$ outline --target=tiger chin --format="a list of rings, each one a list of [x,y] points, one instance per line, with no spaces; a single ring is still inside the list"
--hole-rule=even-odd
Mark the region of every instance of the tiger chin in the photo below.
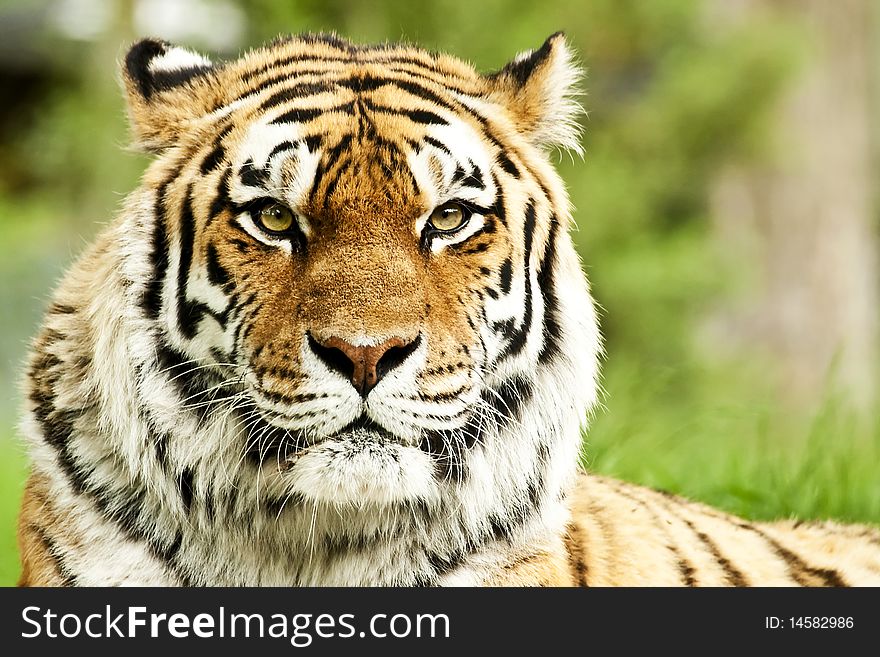
[[[581,435],[595,400],[601,342],[589,289],[569,235],[571,219],[567,194],[547,155],[554,149],[579,150],[576,86],[580,74],[562,34],[488,75],[457,59],[401,44],[358,46],[329,34],[283,38],[221,65],[181,47],[148,38],[132,46],[121,67],[134,144],[155,157],[121,211],[63,278],[32,347],[22,425],[33,463],[18,524],[24,585],[420,585],[880,585],[880,532],[865,526],[748,522],[686,500],[623,482],[577,472]]]

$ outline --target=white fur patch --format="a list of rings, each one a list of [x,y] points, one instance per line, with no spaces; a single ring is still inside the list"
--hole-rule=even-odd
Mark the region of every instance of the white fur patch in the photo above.
[[[199,54],[184,48],[177,46],[172,46],[162,54],[151,59],[148,65],[148,72],[153,73],[175,71],[197,68],[203,68],[212,66],[211,60]]]
[[[432,459],[420,449],[382,440],[370,432],[357,430],[342,438],[329,440],[306,450],[297,460],[289,475],[290,488],[311,501],[333,505],[378,506],[436,500],[440,495],[433,476],[434,465]]]

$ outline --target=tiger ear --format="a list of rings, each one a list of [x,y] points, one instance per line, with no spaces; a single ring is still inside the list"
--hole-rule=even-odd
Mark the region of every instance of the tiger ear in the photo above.
[[[574,60],[563,33],[557,32],[549,37],[539,49],[522,53],[496,73],[489,76],[491,86],[490,97],[508,108],[519,130],[538,146],[544,148],[558,147],[582,154],[583,150],[580,141],[581,127],[577,119],[584,111],[576,99],[580,93],[577,84],[582,76],[582,71]]]
[[[222,89],[217,76],[217,69],[208,58],[183,48],[156,39],[144,39],[134,44],[126,55],[122,72],[131,128],[136,146],[151,152],[160,152],[177,141],[187,122],[205,115],[219,104]]]

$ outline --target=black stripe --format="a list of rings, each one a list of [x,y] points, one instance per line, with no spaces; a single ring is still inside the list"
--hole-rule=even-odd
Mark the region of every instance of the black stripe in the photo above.
[[[467,173],[460,162],[456,162],[456,169],[454,172],[451,180],[451,184],[454,185],[466,177]]]
[[[151,83],[153,90],[164,91],[172,89],[197,78],[203,76],[212,71],[212,66],[197,65],[189,68],[183,69],[164,70],[153,73]]]
[[[588,565],[586,559],[586,550],[578,527],[572,522],[567,528],[564,538],[570,568],[573,579],[577,587],[590,587],[588,579],[589,571]]]
[[[499,272],[499,283],[502,294],[509,294],[511,288],[512,276],[512,261],[510,257],[508,257],[503,262]]]
[[[213,285],[222,288],[228,295],[231,285],[231,277],[229,273],[220,262],[217,250],[213,242],[208,244],[206,252],[206,267],[209,282]]]
[[[740,527],[749,530],[763,538],[785,562],[792,578],[801,586],[808,586],[815,585],[815,581],[809,578],[818,579],[825,587],[844,587],[848,586],[839,572],[835,570],[811,566],[805,562],[796,554],[753,525],[742,523]]]
[[[350,149],[353,138],[351,134],[345,134],[332,148],[327,151],[323,161],[323,170],[326,171],[333,167],[341,156]]]
[[[708,513],[717,519],[725,521],[738,527],[756,534],[766,541],[774,550],[780,558],[786,562],[791,577],[801,586],[812,586],[815,582],[810,580],[808,576],[820,579],[824,586],[843,587],[848,585],[843,579],[841,574],[835,570],[810,566],[797,555],[782,545],[753,524],[737,519],[732,519],[713,509],[709,509]],[[681,498],[664,491],[659,491],[669,499],[682,503]]]
[[[69,441],[74,432],[74,420],[84,413],[86,409],[75,409],[64,411],[54,408],[54,397],[51,389],[54,384],[50,383],[46,392],[42,392],[36,385],[30,394],[29,398],[34,407],[34,417],[41,430],[44,441],[55,450],[59,465],[76,493],[81,495],[86,492],[88,474],[75,461],[69,447]],[[30,379],[37,378],[32,371]]]
[[[491,130],[489,120],[467,106],[450,99],[446,99],[427,88],[411,80],[404,80],[393,78],[377,80],[400,88],[420,98],[424,98],[436,105],[454,113],[470,115],[480,126],[485,139],[495,146],[498,151],[503,152],[507,149]],[[431,112],[422,111],[408,112],[403,109],[398,110],[388,107],[378,106],[368,101],[364,101],[376,111],[388,112],[397,114],[404,113],[413,121],[426,124],[446,124],[446,120]],[[449,91],[474,95],[451,85],[450,80],[446,79],[439,81],[424,77],[417,72],[402,70],[405,75],[427,80]],[[342,86],[356,86],[355,82],[350,79],[342,79],[335,82]],[[291,74],[283,74],[273,79],[272,84],[284,81]],[[328,75],[326,71],[317,70],[308,72],[318,75]],[[366,85],[372,87],[374,83],[370,82]]]
[[[703,532],[697,530],[693,523],[686,519],[682,518],[687,525],[700,540],[709,550],[725,572],[725,576],[729,583],[737,587],[743,587],[749,585],[743,573],[733,566],[729,560],[721,553],[719,547]]]
[[[217,144],[208,154],[203,160],[200,166],[200,171],[202,175],[206,175],[217,168],[218,168],[225,156],[225,147],[221,144]]]
[[[182,581],[182,585],[188,587],[194,585],[188,576],[182,574],[175,564],[176,557],[182,545],[183,540],[183,536],[182,532],[178,530],[173,539],[167,546],[160,545],[155,547],[154,550],[160,560],[171,565],[175,573]]]
[[[541,501],[545,488],[545,483],[540,471],[548,456],[548,448],[543,442],[539,447],[534,460],[538,471],[533,471],[527,482],[524,490],[520,490],[515,496],[516,502],[506,508],[504,516],[494,515],[489,517],[491,538],[496,541],[513,541],[516,530],[523,526],[528,520],[542,510]]]
[[[311,53],[300,53],[300,54],[284,57],[263,65],[255,69],[244,72],[241,76],[242,82],[248,82],[258,76],[266,74],[286,67],[292,64],[302,62],[316,63],[321,62],[327,62],[346,63],[351,61],[351,56],[323,56]],[[276,75],[284,79],[288,79],[301,72],[299,71],[286,71]],[[329,73],[329,71],[322,69],[315,69],[323,73]],[[261,87],[267,86],[265,82],[261,82],[257,84]]]
[[[430,136],[423,137],[423,141],[440,150],[450,157],[453,157],[451,152],[447,146],[435,138]]]
[[[231,169],[227,168],[223,173],[217,185],[217,193],[209,209],[209,218],[207,224],[208,225],[225,210],[230,207],[231,203],[229,196],[229,181],[231,177]]]
[[[453,550],[446,554],[441,554],[437,552],[429,550],[425,555],[432,571],[432,576],[420,575],[413,585],[419,587],[424,587],[435,586],[438,579],[462,565],[468,553],[464,550]]]
[[[179,224],[180,242],[179,246],[180,252],[177,275],[177,324],[184,337],[189,340],[193,339],[203,318],[207,315],[211,316],[220,326],[224,330],[232,307],[230,303],[222,312],[216,312],[204,303],[191,300],[188,295],[188,288],[189,276],[193,261],[195,242],[195,220],[192,209],[192,185],[190,185],[184,198],[181,210]],[[208,264],[210,274],[210,260]]]
[[[469,383],[465,383],[456,389],[445,392],[433,394],[429,394],[419,391],[416,398],[422,401],[435,403],[451,401],[457,399],[463,394],[467,392],[471,389],[471,385]]]
[[[466,255],[470,255],[482,253],[486,251],[490,248],[490,244],[487,242],[482,242],[469,249],[461,251]],[[474,235],[473,235],[468,239],[453,246],[458,247],[464,244],[468,244],[472,242],[473,238],[482,233],[484,231],[480,231]]]
[[[452,112],[463,112],[472,113],[471,109],[458,102],[451,102],[425,86],[414,81],[391,77],[376,77],[367,75],[347,78],[335,81],[335,85],[350,89],[358,93],[376,90],[384,86],[393,86],[423,100]]]
[[[327,179],[322,204],[325,211],[329,208],[331,198],[339,182],[342,175],[342,166],[336,169],[329,179]]]
[[[462,164],[458,162],[451,181],[452,186],[459,182],[466,186],[481,189],[485,189],[485,185],[482,172],[474,163],[468,160],[468,164],[471,171],[466,171]]]
[[[313,85],[319,85],[323,88],[319,92],[332,90],[335,82],[332,76],[345,75],[344,71],[335,71],[317,67],[313,68],[299,68],[292,72],[288,71],[266,77],[255,86],[246,90],[234,98],[233,101],[240,100],[259,94],[282,83],[311,76],[319,77],[319,80],[300,81],[291,88],[304,90]],[[219,109],[223,104],[217,104],[214,109]]]
[[[367,74],[355,74],[351,76],[334,80],[334,85],[340,87],[359,93],[374,91],[389,84],[392,80],[380,78]]]
[[[275,156],[282,152],[290,150],[294,150],[298,147],[298,142],[294,142],[286,140],[276,145],[269,154],[267,158],[267,162],[272,160]]]
[[[160,433],[158,434],[152,433],[152,441],[156,458],[160,465],[164,470],[167,466],[167,450],[170,437],[169,433]]]
[[[455,101],[451,102],[428,88],[412,80],[407,80],[388,78],[385,82],[409,93],[414,96],[427,101],[433,104],[452,112],[458,113],[465,112],[469,114],[474,114],[473,110],[459,102]]]
[[[186,339],[190,340],[194,338],[199,323],[204,315],[203,305],[192,302],[187,298],[188,279],[192,263],[195,237],[195,220],[193,215],[191,198],[192,190],[192,184],[187,189],[181,210],[179,224],[179,259],[177,277],[177,323],[180,330]]]
[[[228,121],[215,136],[213,140],[213,148],[204,159],[200,166],[200,170],[203,175],[206,175],[217,168],[221,165],[225,156],[225,147],[223,143],[234,127],[234,123]]]
[[[454,440],[455,432],[442,430],[440,431],[432,431],[424,433],[420,441],[419,448],[433,458],[435,466],[434,477],[439,481],[447,481],[461,483],[465,481],[467,473],[467,467],[462,457],[464,446]],[[464,431],[470,431],[470,426],[465,426]],[[472,446],[476,441],[470,440]]]
[[[673,540],[671,533],[663,524],[663,520],[650,502],[628,491],[623,483],[614,481],[611,487],[620,495],[639,505],[649,513],[653,523],[664,535],[668,542],[664,545],[671,553],[684,585],[688,587],[693,587],[697,585],[695,577],[696,570],[683,554]],[[663,505],[668,506],[664,500]]]
[[[490,213],[497,218],[500,223],[506,227],[507,225],[507,218],[506,214],[505,201],[503,196],[498,196],[490,209]],[[490,173],[493,183],[496,189],[499,189],[496,178]]]
[[[265,187],[270,179],[267,171],[261,168],[256,167],[253,161],[249,158],[241,167],[238,172],[239,179],[243,185],[250,187]]]
[[[145,100],[149,100],[152,93],[152,75],[149,70],[149,64],[156,57],[165,53],[167,43],[153,39],[144,39],[135,44],[126,54],[125,65],[127,74],[138,86],[140,92]]]
[[[481,94],[481,90],[473,87],[458,86],[455,82],[463,82],[467,85],[470,81],[450,71],[441,69],[435,65],[428,65],[414,58],[408,57],[399,57],[401,58],[385,61],[386,69],[394,73],[400,73],[443,88],[447,90],[476,98]],[[402,68],[406,66],[415,66],[418,70],[410,68]]]
[[[526,209],[523,233],[524,239],[523,269],[525,293],[524,303],[525,309],[522,323],[514,333],[498,358],[499,360],[519,354],[525,346],[530,332],[533,312],[531,272],[531,252],[536,221],[534,202],[530,200]]]
[[[443,118],[435,113],[425,110],[404,108],[406,107],[396,108],[377,104],[364,98],[363,105],[371,111],[385,114],[405,116],[410,120],[416,123],[426,125],[448,125],[448,122]]]
[[[496,418],[505,418],[508,425],[514,424],[519,420],[521,408],[532,398],[533,388],[531,382],[524,378],[517,377],[506,382],[499,388],[495,389],[496,394],[492,395],[484,393],[483,400],[498,413]]]
[[[325,110],[318,108],[295,108],[287,111],[276,117],[270,122],[271,124],[290,123],[304,123],[312,120],[323,113]]]
[[[508,339],[512,336],[515,328],[515,318],[509,318],[507,319],[491,323],[491,328],[493,331],[503,338]]]
[[[668,512],[686,524],[693,534],[700,540],[713,556],[724,572],[725,578],[729,584],[738,587],[744,587],[749,585],[746,577],[743,572],[737,569],[721,552],[717,544],[706,534],[698,529],[691,521],[680,514],[675,512],[672,507],[672,502],[676,502],[679,506],[687,506],[688,502],[679,498],[667,496],[663,501],[664,505]]]
[[[338,161],[349,149],[354,136],[346,134],[330,149],[324,154],[313,178],[311,190],[308,197],[313,201],[323,181],[324,175],[332,168],[336,165]],[[330,196],[334,190],[341,172],[337,170],[332,178],[327,181],[327,188],[324,194],[323,206],[327,208]]]
[[[295,394],[291,395],[284,393],[264,388],[260,390],[260,394],[276,404],[282,404],[290,406],[303,403],[317,399],[317,395],[310,393]],[[302,413],[289,415],[288,417],[304,418],[314,416],[313,412]],[[258,375],[262,378],[270,373],[266,368],[256,370]]]
[[[319,134],[307,136],[303,139],[310,153],[316,152],[318,148],[322,145],[323,141],[323,135]]]
[[[194,368],[185,355],[161,340],[156,346],[158,368],[166,378],[179,397],[187,400],[187,404],[195,404],[206,401],[206,395],[205,388],[200,385],[198,377]],[[207,412],[204,406],[199,404],[199,415],[204,419]]]
[[[482,190],[485,189],[485,184],[482,171],[477,165],[473,165],[473,169],[463,180],[464,185]]]
[[[190,468],[184,468],[179,474],[177,480],[177,486],[185,511],[189,513],[192,507],[194,492],[194,480],[195,472]]]
[[[62,553],[57,544],[49,535],[43,527],[31,523],[27,526],[37,534],[39,538],[44,550],[52,560],[57,571],[62,581],[62,586],[67,587],[73,587],[77,586],[77,576],[67,565]]]
[[[519,179],[521,174],[516,166],[503,150],[501,150],[495,155],[498,163],[504,171],[514,178]]]
[[[558,319],[559,300],[556,292],[555,277],[557,237],[560,223],[554,214],[551,218],[550,229],[537,277],[538,285],[544,300],[544,318],[543,343],[538,356],[538,362],[544,364],[548,362],[561,352],[561,345],[563,337],[561,324]]]
[[[352,114],[354,109],[354,103],[350,102],[345,104],[326,108],[294,108],[276,117],[270,122],[271,124],[290,123],[305,123],[311,121],[317,117],[326,114],[335,113]]]
[[[50,314],[64,314],[62,315],[76,314],[79,310],[73,306],[56,302],[52,302],[49,306],[47,312]]]
[[[264,510],[274,522],[278,520],[284,512],[306,504],[306,499],[301,493],[295,492],[289,492],[282,498],[269,498],[261,502]]]
[[[264,112],[284,103],[298,100],[302,100],[307,97],[317,95],[329,91],[336,83],[325,80],[313,81],[300,82],[275,92],[261,103],[259,107],[259,112]],[[301,72],[300,75],[312,73],[315,74],[322,74],[316,70],[309,72]]]
[[[393,108],[382,108],[374,105],[372,109],[379,111],[389,111],[392,113],[398,113],[402,114],[412,121],[416,123],[427,125],[448,125],[447,121],[435,113],[425,110],[413,110],[403,109],[395,111]]]
[[[255,467],[259,467],[265,462],[270,461],[278,463],[284,462],[290,454],[300,451],[308,444],[308,440],[297,432],[284,430],[267,422],[254,406],[247,405],[238,409],[240,417],[245,418],[247,430],[244,439],[244,453],[249,463]]]
[[[254,241],[252,242],[247,242],[243,240],[236,238],[231,238],[230,242],[242,255],[248,252],[252,246],[256,245],[258,246],[262,243]]]
[[[696,571],[692,565],[683,557],[677,561],[677,567],[687,587],[695,587],[697,584],[694,576]],[[668,544],[669,549],[673,550],[677,552],[679,551],[673,546]]]
[[[152,273],[146,285],[141,301],[141,305],[147,318],[154,320],[158,318],[162,307],[162,290],[168,266],[169,257],[164,198],[169,184],[180,171],[176,171],[174,176],[160,186],[156,193],[153,216],[154,223],[151,239],[151,249],[150,262]]]

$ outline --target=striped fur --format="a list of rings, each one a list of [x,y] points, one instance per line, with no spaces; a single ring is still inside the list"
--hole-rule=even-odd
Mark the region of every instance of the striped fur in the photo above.
[[[595,401],[600,341],[592,300],[568,232],[571,219],[566,193],[546,154],[550,148],[577,149],[576,67],[560,34],[491,75],[480,75],[462,61],[403,45],[360,47],[334,37],[310,35],[278,41],[221,66],[182,48],[147,39],[130,49],[123,71],[134,141],[156,158],[118,217],[66,274],[32,349],[23,426],[34,464],[20,518],[24,585],[351,585],[852,584],[878,581],[877,531],[856,527],[752,525],[704,507],[620,482],[577,474],[581,430]],[[261,213],[282,204],[295,218],[281,233],[266,227]],[[464,219],[455,229],[438,230],[432,213],[452,203]],[[370,387],[358,378],[368,367],[365,354],[373,354]]]

